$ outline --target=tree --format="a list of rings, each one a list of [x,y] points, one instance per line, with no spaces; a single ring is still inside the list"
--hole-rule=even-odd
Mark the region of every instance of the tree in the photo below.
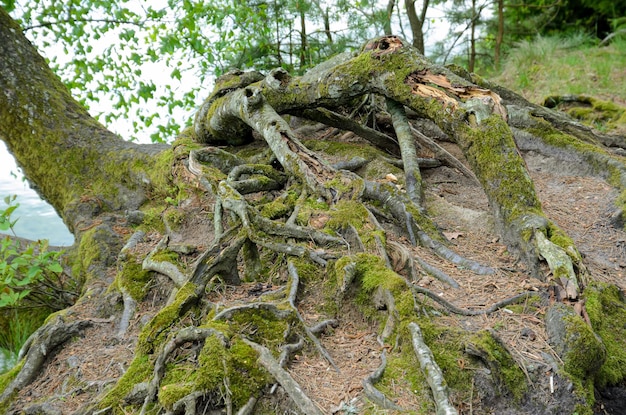
[[[71,96],[4,10],[0,9],[0,135],[32,183],[62,216],[78,241],[65,257],[67,272],[84,285],[77,303],[52,317],[30,338],[15,369],[0,378],[0,406],[5,412],[144,413],[257,413],[293,410],[309,414],[331,412],[310,398],[315,391],[297,378],[289,365],[303,360],[323,368],[308,380],[342,373],[342,353],[329,353],[337,333],[356,323],[350,316],[364,313],[377,323],[380,346],[369,333],[356,338],[377,348],[373,369],[362,376],[362,389],[371,406],[406,412],[418,399],[437,409],[439,413],[455,413],[465,401],[485,412],[499,408],[520,408],[520,413],[553,413],[547,386],[530,389],[524,371],[496,331],[454,329],[442,314],[485,315],[512,304],[536,301],[548,310],[545,325],[560,361],[554,361],[559,398],[550,397],[564,412],[590,411],[594,387],[623,382],[623,322],[600,332],[601,325],[623,320],[624,304],[616,287],[597,284],[572,239],[545,215],[515,141],[566,164],[573,158],[606,178],[621,192],[626,187],[623,163],[600,144],[620,144],[553,111],[533,105],[507,90],[433,64],[398,37],[386,36],[369,41],[358,55],[340,54],[296,78],[280,68],[265,75],[237,70],[224,74],[194,117],[193,127],[182,131],[173,145],[141,145],[124,141],[93,119]],[[415,281],[419,268],[459,285],[422,255],[435,255],[473,275],[493,274],[496,270],[455,253],[428,213],[424,200],[421,165],[434,162],[417,158],[415,137],[437,157],[465,174],[467,184],[484,192],[498,231],[510,250],[518,253],[526,274],[546,283],[539,291],[525,291],[480,310],[459,308]],[[300,140],[284,117],[313,120],[356,133],[366,141],[326,139]],[[472,171],[409,123],[406,108],[437,125],[460,149]],[[367,112],[386,107],[390,136],[340,112],[362,107]],[[48,370],[55,367],[67,375],[51,383]],[[365,108],[363,96],[378,95],[379,103]],[[354,412],[354,402],[345,399],[338,411]],[[545,296],[548,286],[559,301],[551,305]],[[532,380],[547,385],[543,372]],[[306,124],[298,134],[317,128]],[[98,380],[86,381],[88,371]],[[472,396],[486,397],[475,403]]]

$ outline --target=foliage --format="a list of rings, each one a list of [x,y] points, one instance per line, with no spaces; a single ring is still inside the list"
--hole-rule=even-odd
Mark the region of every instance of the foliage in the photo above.
[[[191,113],[205,95],[208,82],[234,67],[267,70],[279,67],[300,72],[336,53],[360,46],[365,39],[382,33],[380,10],[376,2],[344,0],[334,3],[311,0],[234,1],[228,0],[193,0],[141,3],[124,1],[74,0],[63,2],[52,0],[1,0],[0,5],[4,6],[23,27],[25,32],[52,59],[49,63],[77,99],[101,121],[110,126],[115,123],[119,132],[132,131],[135,139],[140,131],[153,141],[169,142],[182,127],[175,119],[192,121],[183,115]],[[345,15],[351,15],[350,30],[345,30]]]
[[[501,73],[493,79],[496,82],[509,85],[532,102],[541,103],[547,95],[585,94],[592,90],[594,96],[602,99],[611,98],[617,102],[626,100],[622,71],[626,64],[626,42],[618,39],[607,47],[599,48],[589,42],[588,37],[576,35],[567,37],[561,36],[553,36],[537,37],[534,41],[522,41],[511,51]]]
[[[22,306],[30,307],[37,306],[44,306],[56,310],[62,309],[70,305],[77,294],[75,290],[75,284],[66,284],[62,276],[63,269],[59,261],[62,252],[48,250],[48,240],[39,240],[35,242],[25,243],[7,235],[0,242],[0,309]],[[0,231],[13,231],[13,227],[18,220],[11,217],[20,204],[15,202],[16,196],[8,196],[4,200],[7,205],[6,209],[0,209]]]
[[[609,0],[504,0],[504,7],[505,45],[507,49],[521,41],[530,41],[537,36],[567,36],[578,33],[584,33],[591,36],[595,39],[602,39],[615,30],[619,24],[620,18],[626,15],[626,3]],[[485,39],[487,44],[492,43],[495,38],[497,29],[497,9],[495,9],[492,18],[485,24],[486,34]],[[494,3],[494,9],[498,5]]]

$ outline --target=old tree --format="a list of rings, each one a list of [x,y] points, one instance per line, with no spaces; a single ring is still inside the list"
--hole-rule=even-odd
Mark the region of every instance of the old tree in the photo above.
[[[396,36],[372,39],[357,53],[339,55],[297,78],[279,69],[267,74],[232,71],[222,77],[195,116],[193,127],[183,131],[172,145],[130,143],[108,131],[76,103],[7,14],[0,10],[0,135],[36,189],[58,211],[77,240],[63,258],[66,277],[81,281],[81,294],[73,306],[52,315],[22,348],[20,364],[0,378],[0,408],[3,413],[55,414],[258,413],[591,413],[597,395],[623,383],[626,366],[624,326],[626,311],[621,289],[613,284],[592,245],[580,250],[571,234],[582,237],[595,229],[573,227],[566,232],[546,213],[549,205],[576,216],[569,199],[587,209],[575,194],[541,204],[536,187],[541,175],[584,179],[605,187],[613,232],[621,232],[621,192],[626,190],[626,168],[618,153],[624,137],[601,135],[554,111],[533,105],[511,92],[457,69],[435,66]]]

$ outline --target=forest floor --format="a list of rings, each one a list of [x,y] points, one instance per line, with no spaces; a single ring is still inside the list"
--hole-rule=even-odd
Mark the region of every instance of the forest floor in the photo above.
[[[414,255],[445,272],[457,281],[460,287],[456,289],[424,273],[419,276],[418,284],[437,293],[448,301],[462,308],[481,309],[525,291],[534,290],[546,291],[546,283],[530,277],[523,267],[507,249],[495,232],[486,197],[478,185],[448,166],[423,171],[427,209],[456,252],[465,257],[497,269],[493,275],[478,275],[450,264],[423,247],[411,247]],[[41,397],[56,395],[57,399],[57,414],[70,414],[122,375],[128,367],[133,356],[133,349],[141,326],[158,311],[160,302],[168,296],[168,281],[164,278],[154,283],[149,295],[139,306],[128,331],[122,336],[117,335],[117,321],[107,318],[113,315],[118,298],[112,295],[110,309],[93,309],[87,301],[72,311],[93,322],[83,335],[51,357],[44,370],[32,384],[22,390],[13,408],[16,412],[33,404]],[[626,235],[614,221],[616,191],[602,179],[565,173],[575,171],[537,154],[524,154],[546,215],[571,236],[582,254],[592,279],[616,284],[626,291]],[[288,371],[325,414],[363,413],[369,407],[363,395],[362,381],[379,366],[382,348],[377,339],[379,327],[365,317],[352,305],[342,307],[338,327],[320,339],[339,369],[335,370],[311,348],[295,355]],[[525,371],[544,370],[545,381],[535,386],[545,388],[551,372],[549,359],[559,359],[547,342],[543,319],[544,308],[522,306],[514,312],[505,308],[488,315],[468,317],[449,314],[439,305],[425,297],[418,300],[440,311],[446,324],[466,330],[492,329],[501,338]],[[210,300],[224,305],[253,300],[261,292],[270,291],[285,283],[286,276],[277,276],[272,280],[222,288],[212,294]],[[304,286],[297,305],[305,320],[312,325],[326,318],[320,310],[327,299],[323,280]],[[403,408],[421,408],[423,404],[415,401],[415,395],[400,382],[390,398]],[[134,254],[142,259],[158,242],[162,235],[152,234],[134,249]],[[478,395],[473,401],[455,402],[461,414],[482,413]],[[195,223],[196,241],[188,235],[186,243],[202,245],[200,241],[212,228],[210,223]],[[186,206],[190,214],[208,209],[193,201]],[[388,232],[388,239],[410,247],[407,240]],[[619,414],[606,407],[600,401],[597,414]],[[442,143],[447,149],[462,160],[461,154],[453,144]],[[102,281],[102,291],[113,279],[116,267],[111,267],[110,281]],[[567,388],[566,384],[557,384],[555,388]],[[550,399],[550,392],[546,391],[546,399]]]

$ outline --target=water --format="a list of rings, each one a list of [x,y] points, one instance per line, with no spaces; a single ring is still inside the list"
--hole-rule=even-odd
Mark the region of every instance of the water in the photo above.
[[[0,348],[0,374],[4,373],[14,367],[17,362],[17,356],[12,352],[6,349]]]
[[[19,171],[13,158],[6,148],[4,142],[0,141],[0,206],[5,209],[4,198],[11,195],[17,195],[16,201],[21,205],[12,215],[13,219],[20,218],[14,227],[17,236],[32,240],[49,239],[50,245],[61,246],[68,246],[73,244],[74,238],[51,205],[41,199],[29,186]]]

